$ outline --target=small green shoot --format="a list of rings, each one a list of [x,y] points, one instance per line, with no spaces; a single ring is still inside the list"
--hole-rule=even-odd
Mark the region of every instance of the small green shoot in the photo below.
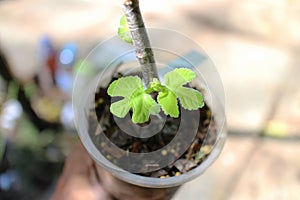
[[[121,15],[123,16],[121,17],[119,26],[118,30],[118,34],[120,38],[124,41],[133,45],[133,41],[129,30],[127,22],[126,17],[125,15]]]
[[[135,123],[143,123],[148,121],[150,114],[154,115],[159,113],[161,107],[165,114],[175,118],[179,117],[179,112],[178,99],[183,108],[190,110],[196,110],[204,106],[203,97],[201,93],[197,90],[184,86],[192,81],[196,76],[195,72],[186,68],[178,68],[166,74],[164,78],[166,85],[162,85],[159,80],[155,79],[150,83],[146,90],[141,79],[136,76],[129,76],[120,78],[111,83],[108,89],[108,94],[112,97],[124,97],[122,100],[112,103],[110,110],[115,116],[122,118],[126,116],[130,109],[132,109],[133,115],[131,120]],[[157,94],[157,102],[152,98],[151,94]]]
[[[204,153],[206,152],[200,151],[196,153],[195,156],[195,162],[198,163],[208,154]]]

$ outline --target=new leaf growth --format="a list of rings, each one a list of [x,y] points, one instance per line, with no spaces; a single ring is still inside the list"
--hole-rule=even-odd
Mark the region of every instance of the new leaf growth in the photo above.
[[[123,4],[123,9],[126,14],[121,17],[118,33],[121,39],[130,44],[134,44],[136,51],[136,56],[142,68],[143,79],[145,86],[142,81],[138,76],[129,76],[120,78],[111,83],[108,89],[108,94],[112,97],[124,97],[120,100],[111,104],[110,111],[116,116],[122,118],[126,116],[131,109],[132,111],[132,121],[135,123],[143,123],[148,121],[151,114],[156,115],[160,112],[161,108],[165,114],[175,118],[179,117],[179,111],[178,100],[183,108],[190,110],[196,110],[204,106],[203,98],[202,94],[198,91],[189,87],[184,86],[189,83],[195,78],[196,74],[191,70],[184,68],[178,68],[166,74],[164,78],[165,82],[165,86],[159,81],[152,50],[150,44],[139,7],[139,0],[125,0]],[[153,100],[153,96],[157,96],[157,98]]]
[[[110,110],[114,115],[121,118],[125,117],[130,110],[132,110],[132,121],[135,123],[143,123],[148,121],[150,114],[154,115],[159,113],[161,107],[165,114],[175,118],[179,117],[179,111],[178,100],[182,107],[188,110],[196,110],[204,106],[203,96],[199,91],[189,87],[184,86],[192,81],[196,76],[195,72],[186,68],[178,68],[164,75],[165,85],[164,85],[157,79],[153,79],[146,90],[141,79],[137,76],[129,76],[120,78],[111,83],[108,89],[108,94],[112,97],[123,97],[122,100],[112,103]],[[151,96],[152,93],[157,93],[157,103]]]
[[[125,15],[121,15],[123,16],[121,17],[119,26],[118,30],[118,34],[121,39],[126,42],[132,45],[133,45],[133,41],[131,35],[130,36],[130,31],[126,20],[126,16]]]
[[[133,113],[132,118],[133,123],[141,123],[145,122],[149,120],[149,114],[159,114],[160,110],[159,106],[151,96],[151,95],[145,92],[144,86],[141,80],[138,76],[128,76],[124,77],[118,79],[111,83],[108,89],[108,94],[112,97],[123,97],[125,98],[114,103],[110,106],[110,111],[118,117],[122,118],[126,116],[131,108]]]

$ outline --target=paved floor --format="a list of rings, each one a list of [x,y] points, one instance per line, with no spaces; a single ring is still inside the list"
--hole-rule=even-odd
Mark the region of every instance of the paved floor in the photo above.
[[[224,85],[226,97],[226,110],[228,121],[229,138],[223,153],[216,163],[201,177],[185,185],[174,199],[202,199],[206,200],[241,199],[297,199],[300,188],[300,163],[297,157],[300,152],[300,81],[299,77],[300,27],[300,1],[284,0],[272,1],[268,0],[242,1],[229,0],[199,1],[194,0],[188,1],[170,0],[162,1],[156,0],[150,1],[141,1],[141,5],[148,27],[159,27],[176,30],[187,35],[201,45],[216,65]],[[119,1],[93,0],[42,0],[26,0],[11,1],[0,1],[0,45],[6,52],[9,58],[16,76],[25,81],[31,78],[38,68],[40,63],[37,58],[37,50],[38,38],[45,34],[50,35],[53,39],[57,47],[62,47],[63,43],[71,41],[76,43],[80,48],[79,56],[84,56],[93,45],[115,34],[119,18],[122,14],[119,5]],[[265,139],[258,136],[263,134],[269,136]]]
[[[202,176],[191,182],[186,184],[179,192],[174,200],[179,200],[183,199],[196,200],[200,199],[209,200],[213,199],[222,200],[224,199],[233,200],[245,199],[250,200],[262,200],[281,199],[279,200],[297,199],[300,191],[299,177],[300,169],[300,160],[294,157],[300,152],[299,141],[283,141],[271,139],[263,139],[243,137],[229,137],[229,138],[222,154],[213,166]]]

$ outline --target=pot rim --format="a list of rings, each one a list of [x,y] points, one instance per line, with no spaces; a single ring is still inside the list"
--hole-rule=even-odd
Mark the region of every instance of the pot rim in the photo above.
[[[217,97],[215,87],[207,88],[212,102],[206,102],[207,104],[211,103],[215,106],[210,106],[213,116],[220,115],[216,120],[218,129],[217,130],[217,138],[212,150],[205,160],[195,168],[178,176],[163,178],[156,178],[137,175],[124,170],[114,165],[101,154],[90,137],[88,131],[88,122],[78,118],[78,116],[84,116],[86,121],[88,118],[89,109],[90,107],[85,103],[93,101],[94,95],[98,84],[98,77],[94,77],[96,78],[90,82],[89,86],[91,85],[95,87],[85,87],[84,89],[85,95],[81,95],[82,101],[80,102],[77,100],[77,105],[73,103],[73,107],[79,105],[79,109],[73,109],[75,113],[75,125],[79,133],[79,137],[90,155],[97,163],[103,167],[113,175],[122,180],[135,185],[152,188],[160,188],[175,187],[193,179],[205,172],[208,167],[213,164],[220,154],[224,146],[226,138],[226,129],[225,131],[226,122],[225,111],[223,101],[223,93]],[[180,33],[169,30],[165,30],[170,34],[176,35],[185,42],[190,42],[191,39]],[[152,29],[153,30],[148,32],[151,37],[152,33],[160,33],[163,29],[158,30]],[[218,74],[213,74],[215,79],[219,80],[220,78]],[[156,49],[159,44],[159,41],[152,40],[156,45]],[[108,40],[103,43],[110,44],[110,40]],[[193,47],[196,45],[194,41],[191,41]],[[105,63],[105,66],[109,66],[112,62],[110,63]],[[123,52],[128,52],[128,49],[124,49]],[[113,74],[111,69],[107,72]],[[212,69],[212,73],[218,72]],[[115,42],[115,38],[110,39]],[[194,66],[193,61],[190,65]],[[206,83],[206,85],[210,85],[210,83]],[[213,94],[211,90],[215,91]],[[173,53],[178,51],[175,50]],[[104,72],[100,75],[102,76]]]

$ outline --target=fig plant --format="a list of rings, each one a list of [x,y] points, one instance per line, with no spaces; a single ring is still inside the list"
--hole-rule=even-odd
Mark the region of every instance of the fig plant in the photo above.
[[[167,73],[164,77],[165,84],[162,84],[158,77],[154,59],[152,51],[145,27],[140,13],[137,0],[133,1],[126,0],[123,4],[123,9],[126,14],[121,17],[118,33],[122,40],[135,46],[136,50],[136,55],[142,67],[142,71],[144,83],[138,76],[130,76],[122,77],[112,82],[108,88],[108,94],[112,97],[124,97],[120,100],[111,104],[110,109],[111,113],[118,117],[123,118],[132,110],[132,121],[135,123],[143,123],[149,121],[150,114],[155,115],[160,113],[161,108],[165,114],[175,118],[179,117],[179,112],[178,99],[181,106],[188,110],[196,110],[204,106],[203,95],[198,90],[185,86],[193,80],[196,76],[195,72],[186,68],[177,68],[172,71]]]
[[[108,94],[112,97],[124,97],[122,100],[112,103],[110,110],[115,116],[122,118],[126,116],[130,109],[132,109],[132,121],[135,123],[143,123],[148,121],[150,114],[158,114],[161,108],[165,114],[175,118],[179,116],[178,100],[182,107],[188,110],[196,110],[204,106],[203,97],[199,91],[192,88],[186,87],[184,85],[192,81],[196,75],[192,70],[185,68],[178,68],[164,75],[165,85],[162,84],[159,80],[155,78],[150,83],[147,89],[144,86],[141,79],[137,76],[132,76],[122,77],[111,83],[108,89]],[[157,94],[157,103],[151,94]]]

